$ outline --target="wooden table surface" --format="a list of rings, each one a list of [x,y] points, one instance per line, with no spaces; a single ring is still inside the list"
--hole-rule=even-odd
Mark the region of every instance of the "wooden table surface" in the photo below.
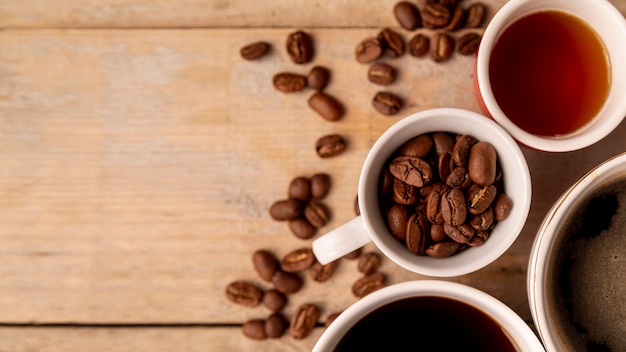
[[[325,202],[332,210],[332,219],[320,234],[352,218],[360,166],[373,142],[388,126],[411,113],[435,107],[457,107],[479,112],[472,90],[474,58],[455,55],[444,64],[405,55],[388,61],[399,69],[399,81],[386,88],[404,98],[407,105],[394,117],[382,116],[371,107],[371,98],[380,89],[366,80],[367,66],[355,62],[353,51],[358,42],[390,26],[407,38],[412,34],[399,28],[392,14],[393,1],[347,1],[105,0],[0,1],[0,351],[309,351],[324,329],[319,325],[308,338],[298,341],[289,336],[260,342],[242,337],[241,324],[248,319],[268,317],[265,307],[247,308],[227,302],[224,292],[230,281],[245,280],[270,288],[255,274],[250,258],[255,249],[265,248],[280,256],[312,242],[293,237],[286,224],[272,220],[267,211],[272,202],[284,198],[290,179],[325,171],[332,176],[333,187]],[[533,201],[527,224],[513,247],[494,263],[475,273],[446,280],[468,284],[497,297],[532,325],[525,289],[528,257],[538,226],[556,198],[591,167],[626,148],[624,124],[599,144],[577,152],[553,154],[524,149],[533,179]],[[273,74],[283,71],[306,73],[314,64],[329,67],[333,76],[326,91],[346,105],[346,115],[338,122],[325,121],[306,106],[311,90],[292,94],[277,93],[270,82]],[[303,290],[293,295],[283,313],[288,317],[301,303],[312,302],[321,308],[320,325],[329,314],[344,309],[356,300],[349,288],[359,276],[355,262],[343,259],[331,281],[322,284],[305,279]],[[317,52],[311,65],[294,65],[283,48],[286,35],[300,28],[313,36]],[[323,160],[315,154],[314,141],[327,133],[342,133],[349,143],[345,154]],[[273,49],[267,57],[253,62],[240,59],[239,48],[258,39],[271,43]],[[380,270],[388,276],[389,284],[422,279],[385,259]],[[506,0],[488,0],[489,18]],[[622,13],[626,13],[626,0],[612,0]],[[377,251],[370,243],[364,249]]]

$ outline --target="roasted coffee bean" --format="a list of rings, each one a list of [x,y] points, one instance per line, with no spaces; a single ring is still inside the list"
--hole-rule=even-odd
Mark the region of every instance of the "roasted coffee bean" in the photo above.
[[[466,17],[466,13],[465,9],[461,6],[457,6],[459,7],[455,7],[451,15],[449,22],[445,28],[448,31],[455,31],[463,27],[465,23]]]
[[[425,55],[429,50],[430,44],[430,40],[425,34],[418,33],[412,37],[409,41],[407,45],[407,49],[409,54],[414,57],[421,57]]]
[[[441,207],[442,191],[432,191],[426,199],[426,215],[429,221],[433,224],[441,224],[443,221],[443,217],[441,213]]]
[[[240,49],[240,54],[244,60],[256,60],[264,56],[269,52],[271,47],[269,43],[261,41],[257,42],[251,43],[245,46]]]
[[[369,252],[362,254],[357,265],[357,269],[363,274],[368,275],[373,273],[378,270],[381,264],[381,257],[378,253],[374,252]]]
[[[312,199],[307,205],[304,211],[304,215],[311,225],[316,228],[320,228],[326,225],[330,219],[330,211],[323,203],[316,199]]]
[[[408,184],[398,179],[394,179],[394,189],[392,198],[394,202],[404,205],[412,205],[418,200],[419,192],[414,186]]]
[[[371,293],[384,287],[386,282],[386,278],[384,274],[380,272],[375,272],[359,279],[353,284],[352,289],[353,294],[357,297],[361,298]]]
[[[373,61],[377,59],[382,56],[383,52],[383,46],[379,38],[374,37],[370,37],[365,39],[358,44],[355,49],[355,54],[356,60],[360,63],[368,63]]]
[[[445,6],[449,8],[453,8],[457,5],[458,1],[459,0],[427,0],[433,3],[436,3]]]
[[[307,76],[307,80],[306,81],[308,86],[314,89],[323,90],[327,86],[330,81],[330,77],[331,75],[330,70],[324,67],[320,66],[314,66],[310,71]]]
[[[431,238],[431,242],[440,242],[446,239],[447,237],[442,224],[432,224],[431,227],[431,232],[430,234]]]
[[[330,191],[331,187],[331,178],[329,174],[323,173],[317,173],[312,176],[310,181],[311,183],[311,191],[313,198],[321,199],[326,197]]]
[[[319,309],[315,305],[306,303],[298,307],[294,313],[291,319],[289,330],[291,336],[296,339],[302,339],[308,336],[313,330],[318,320],[319,316]]]
[[[264,327],[265,333],[268,338],[280,338],[285,332],[288,326],[288,323],[282,314],[274,313],[268,317],[265,321]]]
[[[400,155],[413,157],[420,158],[425,158],[431,151],[434,145],[432,138],[428,134],[424,134],[410,140],[403,145],[399,150]]]
[[[331,134],[320,137],[316,142],[316,151],[319,157],[323,158],[327,158],[336,156],[341,154],[345,151],[346,147],[346,143],[342,135],[336,134]]]
[[[420,194],[423,198],[427,198],[432,192],[437,192],[442,193],[446,190],[447,186],[442,182],[436,181],[424,186],[419,189],[420,190]]]
[[[469,156],[470,151],[472,146],[478,142],[476,138],[470,135],[463,135],[458,137],[453,148],[452,153],[452,157],[454,161],[455,165],[462,167],[467,167]]]
[[[445,182],[446,182],[450,175],[454,169],[454,164],[452,160],[451,153],[444,153],[439,155],[437,163],[438,170],[440,179]]]
[[[472,237],[468,243],[469,246],[474,247],[482,245],[487,240],[488,236],[488,232],[484,230],[480,230],[475,232],[473,237]]]
[[[335,320],[341,313],[342,312],[336,312],[328,315],[325,322],[324,327],[328,328]]]
[[[435,151],[438,156],[444,153],[451,153],[453,149],[455,142],[454,138],[450,134],[442,132],[432,133],[432,139],[434,143]]]
[[[452,37],[447,34],[442,32],[438,32],[432,36],[431,40],[430,49],[430,57],[433,61],[441,63],[446,61],[450,58],[452,53],[454,49],[454,41]]]
[[[452,241],[445,241],[441,242],[435,243],[429,246],[426,250],[426,255],[437,258],[445,258],[450,256],[454,254],[458,249],[460,245],[459,243]]]
[[[457,51],[462,55],[472,55],[477,52],[482,38],[481,35],[474,33],[468,33],[458,38],[457,43]]]
[[[407,224],[406,237],[406,247],[412,254],[423,255],[428,245],[428,241],[430,238],[430,224],[424,214],[420,213],[416,213],[411,216]]]
[[[446,185],[451,188],[459,188],[464,190],[471,186],[472,182],[468,172],[464,167],[457,167],[452,170],[446,181]]]
[[[305,217],[300,217],[295,219],[289,220],[288,224],[291,231],[295,236],[301,239],[310,239],[316,234],[317,230]]]
[[[495,186],[491,185],[483,187],[477,184],[473,184],[467,192],[466,200],[467,204],[467,209],[471,214],[476,215],[484,212],[490,207],[496,196],[497,191]]]
[[[393,176],[412,186],[421,187],[429,183],[433,177],[433,172],[431,166],[424,160],[416,157],[404,156],[399,156],[394,158],[389,165],[389,170]]]
[[[471,28],[477,28],[481,26],[483,22],[486,12],[486,8],[484,4],[480,2],[478,2],[471,5],[467,10],[467,16],[466,27]]]
[[[493,211],[493,207],[490,207],[482,213],[472,216],[469,222],[474,229],[478,231],[485,231],[491,228],[495,220],[495,216]]]
[[[454,241],[460,244],[464,244],[468,243],[476,231],[468,224],[464,223],[457,226],[452,225],[445,222],[443,225],[445,233]]]
[[[441,209],[441,213],[443,217],[445,223],[454,226],[458,226],[464,223],[467,213],[465,202],[465,197],[460,189],[456,188],[452,188],[452,189],[446,192],[442,196]]]
[[[382,172],[382,175],[380,180],[379,189],[379,194],[383,196],[389,195],[393,190],[394,178],[390,171],[389,170],[387,166]]]
[[[406,1],[401,1],[396,3],[393,9],[394,16],[400,25],[405,29],[410,31],[418,28],[422,26],[420,13],[417,7],[413,3]]]
[[[280,264],[277,258],[270,252],[266,250],[258,250],[253,253],[252,258],[253,265],[255,270],[264,281],[271,282],[273,274],[280,268]]]
[[[316,260],[311,267],[309,271],[309,275],[314,281],[319,282],[324,282],[330,279],[334,273],[338,263],[338,261],[333,261],[323,265]]]
[[[359,258],[361,256],[362,252],[362,248],[358,248],[343,256],[343,258],[350,260],[354,260]]]
[[[276,89],[282,92],[288,93],[301,91],[305,88],[307,84],[307,80],[306,76],[294,73],[283,72],[278,74],[274,75],[273,80],[273,84]]]
[[[487,186],[493,184],[495,180],[496,172],[497,154],[495,149],[489,142],[478,142],[471,147],[468,162],[468,173],[473,182],[482,186]]]
[[[293,273],[289,273],[279,270],[275,272],[272,278],[272,282],[276,290],[277,290],[285,294],[291,294],[299,291],[302,286],[302,279],[297,274]]]
[[[294,219],[300,216],[303,212],[303,207],[304,203],[298,199],[292,198],[281,200],[277,201],[270,206],[269,213],[274,220],[283,221]]]
[[[312,196],[311,186],[311,182],[308,178],[303,176],[300,176],[293,179],[290,183],[288,187],[288,197],[298,199],[304,202],[306,202],[310,200]]]
[[[450,10],[448,7],[441,4],[434,3],[430,3],[423,7],[421,14],[422,16],[423,25],[428,28],[434,29],[435,28],[441,28],[445,26],[449,23],[451,15]]]
[[[382,44],[384,48],[384,54],[391,58],[395,58],[400,56],[404,54],[405,50],[405,44],[403,39],[401,35],[389,28],[385,28],[379,33],[378,37]]]
[[[388,64],[384,63],[374,63],[369,67],[367,76],[369,81],[376,84],[383,85],[388,85],[394,82],[396,78],[396,71],[394,67]]]
[[[384,91],[382,92],[378,92],[374,97],[372,103],[374,108],[381,114],[390,116],[395,114],[399,112],[403,105],[402,101],[399,97],[394,94],[389,92]]]
[[[250,307],[255,307],[259,305],[262,299],[263,295],[263,291],[256,286],[250,283],[243,281],[236,281],[229,284],[226,289],[226,296],[231,302],[242,305]]]
[[[314,53],[314,48],[313,39],[306,33],[302,31],[296,31],[288,35],[286,42],[286,49],[289,56],[294,63],[299,64],[304,64],[309,62],[312,60]]]
[[[311,96],[308,101],[309,107],[316,112],[323,118],[329,121],[337,121],[343,116],[344,112],[344,108],[338,100],[331,96],[325,93],[318,91]]]
[[[272,312],[278,312],[282,310],[286,305],[288,300],[286,295],[279,291],[275,289],[268,289],[264,295],[262,301],[264,306]]]
[[[242,327],[242,331],[245,336],[252,339],[259,340],[263,340],[267,338],[267,335],[265,331],[265,321],[261,319],[253,319],[245,322]]]
[[[494,213],[496,221],[501,221],[507,218],[511,211],[513,204],[512,200],[505,194],[500,194],[496,199],[494,205]]]
[[[283,271],[288,272],[297,272],[302,271],[309,268],[315,261],[315,257],[311,249],[312,248],[300,248],[289,253],[283,257],[280,264]]]

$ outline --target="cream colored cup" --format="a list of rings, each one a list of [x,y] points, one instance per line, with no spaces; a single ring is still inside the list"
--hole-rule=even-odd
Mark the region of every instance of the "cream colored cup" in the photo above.
[[[399,265],[413,272],[429,276],[444,277],[463,275],[482,268],[500,257],[515,241],[522,229],[528,216],[531,200],[531,179],[526,161],[518,145],[509,134],[491,119],[470,111],[450,108],[442,108],[419,112],[404,118],[393,125],[378,138],[365,159],[359,179],[358,196],[361,215],[317,239],[313,243],[313,251],[318,260],[323,264],[330,262],[372,241],[386,256]],[[416,256],[410,252],[389,233],[379,209],[378,194],[379,178],[383,167],[390,155],[400,146],[412,138],[425,133],[442,131],[460,134],[469,134],[481,141],[490,142],[496,149],[503,173],[505,192],[513,201],[512,210],[508,218],[496,225],[489,238],[482,246],[474,247],[446,258],[436,258],[425,256]]]

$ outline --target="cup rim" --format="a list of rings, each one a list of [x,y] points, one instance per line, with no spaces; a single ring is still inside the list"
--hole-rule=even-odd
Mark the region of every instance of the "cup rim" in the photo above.
[[[408,270],[420,274],[435,277],[448,277],[464,275],[483,268],[497,259],[508,250],[520,234],[526,222],[530,208],[532,192],[530,173],[524,156],[518,144],[504,129],[491,119],[472,111],[454,108],[436,108],[415,113],[404,118],[387,129],[377,140],[365,159],[359,180],[358,195],[363,222],[372,240],[381,251],[394,262]],[[498,158],[503,170],[505,193],[510,196],[514,203],[511,213],[508,218],[498,224],[488,239],[482,246],[470,248],[447,258],[434,258],[426,256],[417,256],[411,253],[388,232],[378,208],[377,190],[380,170],[391,153],[409,139],[420,134],[439,131],[473,135],[480,140],[490,142],[497,150]],[[397,136],[403,134],[411,137],[401,140],[393,140]],[[376,194],[375,200],[368,198],[367,194]],[[431,126],[440,126],[433,130],[424,130]]]
[[[607,178],[614,175],[606,172],[613,170],[617,166],[623,165],[621,172],[626,172],[626,152],[622,152],[600,163],[585,174],[564,192],[557,200],[546,215],[539,228],[531,249],[527,274],[527,292],[531,313],[539,334],[548,351],[560,351],[559,345],[552,336],[553,329],[547,314],[545,305],[547,264],[556,234],[562,220],[577,203],[582,195],[594,189],[597,184],[606,180],[602,175],[608,175]]]
[[[341,313],[324,332],[314,346],[313,352],[318,352],[332,350],[342,338],[346,331],[362,318],[376,309],[389,303],[405,298],[425,296],[437,296],[456,300],[475,307],[490,317],[504,328],[512,342],[522,351],[545,351],[539,339],[522,318],[508,306],[494,297],[480,290],[464,284],[439,280],[416,280],[387,286],[364,297],[354,303]]]
[[[567,12],[569,11],[552,7],[539,1],[534,2],[539,8],[532,8],[532,1],[524,0],[510,0],[502,6],[500,10],[494,15],[484,32],[478,51],[476,62],[476,75],[478,94],[482,103],[491,117],[509,132],[519,142],[533,149],[550,152],[567,152],[582,149],[598,142],[612,132],[623,120],[626,115],[626,101],[617,102],[615,117],[605,120],[600,128],[590,129],[592,122],[578,130],[566,135],[552,137],[536,135],[527,132],[516,125],[508,119],[497,103],[490,87],[490,81],[488,69],[491,51],[499,35],[511,22],[511,16],[516,17],[514,13],[524,6],[531,8],[521,16],[528,14],[546,10],[553,10]],[[596,11],[602,11],[608,14],[607,21],[614,21],[616,29],[620,26],[621,32],[626,33],[626,19],[609,1],[591,2]],[[612,80],[621,75],[611,73]],[[599,114],[605,109],[607,104],[605,103]],[[624,60],[610,60],[611,62]],[[603,38],[605,45],[607,40]]]

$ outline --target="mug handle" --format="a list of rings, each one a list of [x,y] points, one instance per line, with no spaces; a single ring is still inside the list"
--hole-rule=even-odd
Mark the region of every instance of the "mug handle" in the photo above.
[[[372,241],[370,236],[364,225],[362,216],[357,216],[348,222],[316,239],[312,244],[313,253],[319,262],[323,265],[327,264],[363,246]]]

